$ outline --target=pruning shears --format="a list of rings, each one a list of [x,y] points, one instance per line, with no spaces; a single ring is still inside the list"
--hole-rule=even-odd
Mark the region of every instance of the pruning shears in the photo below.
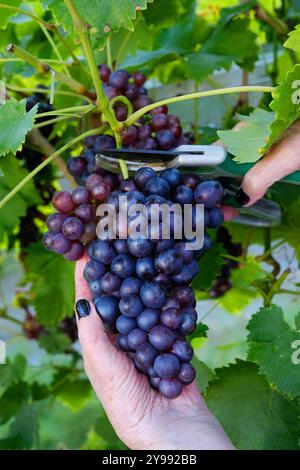
[[[224,204],[234,207],[239,209],[239,214],[233,221],[246,225],[260,227],[269,227],[279,225],[281,221],[281,211],[280,207],[276,202],[263,198],[252,206],[246,208],[239,205],[236,200],[235,197],[243,177],[254,164],[237,164],[223,146],[217,145],[182,145],[170,151],[153,150],[131,149],[107,149],[96,155],[96,161],[98,166],[113,172],[119,172],[119,159],[125,160],[130,174],[142,167],[148,166],[157,171],[162,171],[168,168],[193,168],[198,174],[212,178],[218,178],[222,180],[225,190]],[[282,182],[293,184],[300,185],[300,170],[283,179]]]

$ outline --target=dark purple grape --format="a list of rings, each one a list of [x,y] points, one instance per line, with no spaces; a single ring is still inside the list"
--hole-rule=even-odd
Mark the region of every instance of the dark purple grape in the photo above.
[[[122,93],[115,87],[108,85],[105,84],[103,88],[106,96],[107,96],[108,100],[111,100],[116,97],[121,95]]]
[[[159,131],[162,129],[166,128],[168,125],[168,119],[166,115],[161,113],[160,114],[156,114],[153,116],[151,125],[154,131]]]
[[[182,185],[182,186],[177,187],[174,193],[174,200],[178,203],[182,205],[187,204],[192,204],[193,202],[194,196],[194,192],[191,188]]]
[[[168,350],[172,345],[174,341],[174,332],[168,328],[164,326],[160,325],[157,325],[152,328],[149,334],[149,341],[156,349],[161,351],[164,350]]]
[[[69,173],[73,176],[81,176],[84,171],[85,171],[87,164],[86,160],[82,157],[71,157],[67,162],[67,168]]]
[[[204,235],[204,242],[203,247],[199,250],[194,251],[194,255],[195,259],[199,259],[205,252],[210,250],[212,245],[212,241],[210,237],[206,232]]]
[[[103,178],[101,175],[97,174],[91,174],[87,179],[85,183],[88,190],[91,190],[95,185],[99,185],[99,184],[103,183]]]
[[[107,173],[109,174],[105,174],[103,177],[104,182],[109,186],[110,190],[111,191],[112,191],[117,187],[119,183],[118,182],[117,176],[111,173]]]
[[[163,129],[158,131],[156,135],[156,139],[158,143],[159,148],[162,150],[170,150],[175,144],[175,138],[173,134],[170,130],[166,129]]]
[[[181,241],[176,243],[175,242],[174,248],[177,253],[181,258],[184,264],[188,264],[192,262],[194,257],[193,254],[193,250],[188,250],[186,247],[186,243]]]
[[[108,135],[102,135],[98,137],[97,138],[94,144],[94,149],[96,153],[101,153],[102,150],[112,149],[116,147],[115,139],[112,137]]]
[[[72,191],[72,197],[74,204],[78,205],[82,204],[86,204],[90,203],[90,196],[89,192],[86,187],[79,186]]]
[[[194,293],[192,288],[188,286],[176,286],[172,291],[172,297],[174,297],[176,301],[177,300],[181,307],[189,307],[194,305],[195,299]]]
[[[190,362],[193,356],[193,348],[187,341],[179,339],[173,343],[171,350],[174,355],[182,362]]]
[[[160,113],[167,115],[168,113],[168,109],[167,105],[162,105],[160,106],[159,106],[150,111],[151,114],[153,115],[162,114]]]
[[[162,252],[163,251],[169,250],[169,249],[173,248],[174,244],[174,240],[170,239],[166,239],[166,240],[159,241],[156,245],[156,253],[158,254]]]
[[[122,92],[126,90],[130,76],[130,75],[127,71],[123,70],[120,69],[111,73],[109,79],[109,85],[116,88],[117,89]]]
[[[176,188],[182,184],[183,178],[182,174],[181,173],[178,169],[174,168],[170,168],[163,171],[160,175],[160,177],[166,180],[169,184],[171,188]]]
[[[179,139],[181,137],[182,133],[182,127],[180,125],[173,123],[175,124],[169,124],[168,127],[169,131],[174,135],[175,139]]]
[[[115,297],[111,296],[103,296],[105,297],[98,298],[96,302],[95,303],[95,307],[97,312],[103,321],[103,322],[107,324],[111,327],[114,327],[115,325],[116,320],[119,314],[118,305],[118,301]]]
[[[53,249],[52,245],[53,243],[53,239],[55,235],[52,233],[46,232],[43,236],[43,241],[42,239],[43,245],[47,250],[51,250]]]
[[[187,363],[182,363],[177,377],[178,377],[179,380],[185,384],[189,384],[193,382],[195,378],[196,374],[196,372],[194,368],[191,364]]]
[[[75,211],[75,215],[85,222],[91,222],[94,218],[95,214],[94,207],[90,204],[82,204],[78,206]]]
[[[68,216],[67,214],[59,213],[55,213],[48,216],[46,223],[49,230],[52,234],[56,234],[61,232],[62,230],[62,226],[64,221]]]
[[[183,266],[180,272],[172,276],[172,279],[173,283],[180,285],[186,284],[190,284],[193,279],[198,275],[199,271],[199,265],[197,261],[193,260],[192,262]]]
[[[129,317],[136,317],[142,312],[144,307],[139,297],[132,295],[128,295],[130,296],[126,296],[122,297],[119,303],[119,308],[122,314]]]
[[[138,277],[144,281],[149,281],[153,279],[157,273],[157,272],[154,266],[154,261],[152,257],[148,256],[137,259],[136,264],[136,273]]]
[[[196,187],[200,182],[200,178],[198,175],[191,173],[193,174],[184,174],[183,177],[183,184],[188,187],[192,189],[195,189]]]
[[[134,356],[134,360],[135,364],[139,366],[141,370],[145,371],[144,372],[148,371],[149,368],[153,367],[153,365],[154,361],[157,356],[158,353],[156,349],[148,343],[144,341],[144,344],[142,344],[138,347],[136,348],[136,352]]]
[[[181,381],[175,377],[176,378],[168,379],[161,379],[158,385],[158,389],[162,396],[163,395],[165,398],[170,399],[174,399],[178,397],[182,392],[183,388],[183,385]],[[152,379],[155,380],[157,379]]]
[[[102,277],[100,281],[100,285],[103,292],[110,294],[112,294],[118,290],[120,286],[121,282],[119,277],[115,274],[110,272],[106,272]]]
[[[134,275],[135,273],[135,262],[129,255],[125,254],[119,254],[121,255],[117,255],[112,261],[111,266],[112,273],[113,272],[123,279],[127,279],[126,278]]]
[[[121,350],[126,352],[130,351],[130,348],[127,341],[127,336],[125,335],[121,335],[121,334],[117,336],[117,341],[116,339],[117,345]]]
[[[96,279],[96,280],[89,282],[89,287],[91,292],[94,296],[98,296],[100,297],[103,293],[102,289],[101,288],[101,279]]]
[[[127,192],[136,191],[136,185],[134,181],[132,179],[128,178],[128,179],[123,180],[121,184],[119,190]]]
[[[108,83],[110,76],[110,72],[111,74],[110,68],[105,64],[101,64],[97,66],[99,67],[98,68],[101,80],[105,83]]]
[[[136,85],[134,84],[129,83],[126,90],[125,90],[124,94],[128,99],[130,102],[134,102],[138,97],[139,95],[139,91]]]
[[[70,217],[65,219],[62,226],[62,232],[65,237],[71,240],[79,240],[84,231],[84,225],[81,220],[77,217]]]
[[[143,95],[141,96],[139,96],[134,102],[134,110],[137,110],[149,105],[150,104],[153,102],[151,98],[147,96]]]
[[[162,311],[164,311],[168,309],[174,309],[179,310],[180,308],[180,304],[174,298],[170,297],[169,297],[166,302],[162,308]]]
[[[124,280],[120,288],[120,293],[121,297],[127,296],[130,295],[138,295],[143,282],[139,279],[135,277],[129,277],[125,279]]]
[[[187,313],[184,313],[183,315],[183,319],[182,323],[178,329],[178,333],[183,336],[187,336],[193,333],[193,332],[196,328],[196,321],[193,317],[193,316]]]
[[[93,246],[91,251],[93,259],[94,259],[106,265],[110,264],[115,257],[115,252],[112,246],[106,241],[100,240],[96,240]]]
[[[52,201],[54,208],[60,212],[66,213],[71,211],[74,210],[75,206],[70,193],[66,191],[59,191],[54,194]]]
[[[93,198],[98,201],[103,202],[106,200],[110,192],[110,188],[108,184],[104,182],[103,182],[99,184],[96,184],[90,188],[90,191]]]
[[[155,267],[157,271],[166,274],[176,274],[180,272],[183,267],[183,263],[181,258],[177,251],[174,249],[169,249],[171,250],[163,251],[158,254],[158,255],[155,259]]]
[[[145,75],[141,72],[138,71],[133,73],[133,78],[135,85],[139,87],[144,85],[146,79]]]
[[[62,233],[59,233],[54,235],[52,240],[51,249],[58,254],[64,254],[70,251],[72,244],[71,246],[71,241],[65,237]]]
[[[156,150],[158,149],[158,145],[155,139],[151,138],[147,138],[143,144],[142,148],[146,150]]]
[[[127,254],[128,252],[127,240],[123,239],[118,239],[114,241],[113,245],[114,249],[117,254]]]
[[[175,115],[169,114],[168,117],[169,124],[180,124],[180,119]]]
[[[153,278],[153,281],[160,284],[166,288],[168,290],[172,288],[172,280],[170,276],[166,274],[160,273]]]
[[[137,139],[138,133],[137,129],[136,127],[132,125],[133,126],[125,127],[121,132],[122,143],[125,145],[128,145],[135,141]]]
[[[116,105],[114,108],[115,115],[117,120],[120,121],[124,121],[127,119],[128,115],[127,107],[125,106],[120,105]]]
[[[199,204],[204,204],[205,207],[210,208],[215,206],[221,202],[224,192],[223,188],[219,182],[214,180],[209,180],[201,183],[195,188],[194,195],[195,202]]]
[[[66,260],[71,261],[77,261],[82,257],[84,253],[84,249],[82,244],[78,241],[73,241],[71,244],[71,249],[63,255]]]
[[[134,239],[130,237],[128,237],[127,244],[129,252],[133,255],[137,257],[142,257],[150,255],[153,251],[154,245],[152,241],[144,238],[138,238]]]
[[[178,359],[174,354],[170,353],[165,353],[158,356],[157,356],[154,362],[154,369],[158,376],[162,378],[170,378],[175,377],[178,373],[180,369],[180,363]]]
[[[135,180],[138,187],[143,190],[147,182],[151,179],[156,177],[157,176],[155,171],[151,168],[147,167],[141,167],[135,174]]]
[[[86,265],[84,269],[84,276],[88,283],[89,282],[100,279],[105,272],[105,266],[97,261],[93,260],[90,260]]]
[[[223,223],[224,219],[224,216],[222,210],[218,207],[213,207],[208,211],[209,213],[209,222],[208,227],[211,228],[216,228]]]
[[[164,310],[161,316],[161,323],[165,326],[173,330],[177,330],[181,324],[183,320],[183,314],[177,309],[173,308],[169,308]]]
[[[161,308],[164,304],[166,300],[166,294],[165,289],[158,284],[159,283],[151,282],[152,283],[147,282],[145,283],[144,283],[140,291],[140,296],[145,306],[147,307],[156,309],[157,308]]]
[[[152,130],[151,126],[146,124],[141,126],[138,129],[138,135],[139,139],[144,140],[151,136]]]
[[[137,323],[136,318],[132,317],[128,317],[124,315],[120,315],[117,320],[116,323],[116,327],[117,331],[123,335],[127,335],[129,333],[134,329],[137,327]]]
[[[156,177],[149,179],[145,185],[144,190],[147,195],[149,195],[153,194],[161,196],[165,198],[169,195],[170,191],[170,187],[168,182],[164,179],[160,177],[156,176]]]
[[[139,328],[135,328],[128,334],[127,339],[128,344],[130,348],[130,349],[135,350],[140,346],[148,342],[148,334],[143,330]]]
[[[160,311],[156,309],[146,308],[137,318],[137,322],[139,327],[148,332],[155,326],[159,324],[160,322]]]

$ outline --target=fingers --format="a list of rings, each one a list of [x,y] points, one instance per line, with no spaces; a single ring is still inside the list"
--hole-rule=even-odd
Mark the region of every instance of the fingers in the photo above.
[[[297,122],[285,133],[281,141],[277,144],[273,146],[268,154],[248,171],[244,178],[242,185],[241,202],[246,206],[250,206],[263,197],[267,190],[276,182],[300,169],[300,155],[299,151],[300,145],[300,122]]]
[[[224,217],[224,221],[229,221],[233,219],[239,215],[239,211],[236,209],[230,206],[221,206]]]

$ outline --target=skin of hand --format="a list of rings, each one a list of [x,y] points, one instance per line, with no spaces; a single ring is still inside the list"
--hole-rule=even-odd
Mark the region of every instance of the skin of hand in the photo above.
[[[131,449],[138,450],[167,450],[171,449],[180,450],[230,450],[235,448],[216,419],[207,408],[195,383],[186,386],[181,396],[174,400],[165,399],[157,392],[151,388],[146,377],[137,371],[132,361],[125,353],[118,350],[114,344],[114,336],[108,335],[101,320],[94,307],[88,285],[83,276],[84,266],[88,260],[85,256],[77,262],[75,274],[76,300],[85,299],[89,301],[90,314],[77,320],[79,337],[83,356],[85,370],[98,397],[102,404],[111,423],[120,439]]]

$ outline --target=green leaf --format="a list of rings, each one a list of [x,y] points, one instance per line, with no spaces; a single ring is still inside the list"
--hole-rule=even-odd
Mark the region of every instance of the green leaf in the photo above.
[[[39,194],[34,185],[32,179],[3,207],[0,210],[0,240],[2,239],[5,232],[11,234],[18,224],[20,217],[25,216],[28,205],[35,205],[40,203],[41,201]],[[0,178],[0,200],[7,194],[28,174],[27,170],[21,167],[20,161],[11,155],[8,155],[0,160],[2,168],[6,177]]]
[[[7,387],[8,388],[15,383],[21,381],[25,373],[26,363],[25,359],[22,355],[18,354],[13,361],[8,360],[6,364],[1,365],[0,370],[0,397]]]
[[[73,315],[74,289],[74,267],[72,263],[65,261],[62,257],[44,249],[42,244],[37,243],[30,246],[28,253],[25,259],[25,263],[28,273],[26,280],[32,283],[33,303],[36,309],[37,317],[38,322],[45,325],[56,324],[65,317]]]
[[[293,346],[296,340],[300,340],[300,334],[290,328],[290,326],[285,322],[282,309],[273,304],[268,308],[261,308],[251,319],[247,327],[249,331],[248,341],[249,345],[248,355],[248,359],[254,362],[257,362],[261,373],[266,375],[270,383],[274,384],[283,392],[293,398],[300,394],[300,369],[299,364],[293,363],[292,359],[294,351]]]
[[[33,127],[36,114],[39,105],[35,105],[29,112],[26,112],[26,101],[25,99],[18,101],[12,98],[0,106],[0,156],[6,155],[10,152],[14,154],[22,148],[22,144],[24,143],[26,135]]]
[[[179,17],[185,13],[185,10],[181,0],[162,0],[158,1],[156,0],[150,4],[144,14],[147,23],[157,28],[159,27],[174,26],[174,18]]]
[[[245,127],[242,127],[237,130],[230,130],[218,131],[218,135],[223,143],[231,154],[235,156],[234,160],[239,163],[244,163],[255,162],[261,158],[261,148],[264,147],[269,136],[270,130],[270,126],[274,118],[274,114],[263,109],[257,108],[248,116],[238,115],[239,120],[246,123]]]
[[[0,20],[0,29],[3,29],[7,27],[8,21],[8,19],[12,16],[17,14],[13,11],[8,9],[1,9]],[[2,5],[3,4],[6,4],[10,6],[18,7],[21,5],[22,1],[23,0],[1,0]]]
[[[258,374],[258,367],[253,363],[237,360],[236,364],[216,370],[218,380],[212,382],[206,393],[206,402],[211,411],[215,414],[236,447],[243,450],[286,450],[299,449],[299,427],[298,418],[300,409],[296,402],[288,400],[271,388],[264,377]]]
[[[287,73],[285,81],[278,85],[272,95],[274,100],[271,102],[270,107],[275,113],[275,117],[271,125],[271,131],[265,147],[261,150],[264,152],[282,136],[283,132],[289,128],[294,122],[300,118],[300,64],[296,64],[292,70]]]
[[[188,337],[189,341],[191,341],[196,338],[207,337],[207,332],[209,329],[209,327],[205,324],[201,322],[199,323],[198,323],[195,331]]]
[[[6,423],[9,419],[17,414],[22,407],[24,403],[27,403],[29,399],[30,393],[28,385],[24,382],[19,382],[14,384],[7,388],[3,394],[0,399],[0,425]]]
[[[77,411],[84,407],[88,403],[91,398],[92,389],[89,380],[68,380],[63,382],[61,386],[55,388],[55,396],[61,401],[69,408],[73,411]]]
[[[220,273],[224,260],[221,255],[225,253],[225,251],[222,244],[218,243],[214,243],[211,249],[204,254],[199,261],[200,269],[199,273],[193,281],[192,286],[194,290],[206,289],[206,290],[210,288],[213,282]]]
[[[38,341],[40,347],[46,350],[50,354],[54,354],[64,352],[69,348],[71,344],[71,340],[64,333],[60,332],[53,328],[54,329],[48,328],[46,334],[40,337]]]
[[[18,441],[14,444],[14,448],[25,449],[30,449],[37,440],[38,436],[38,419],[35,407],[32,405],[23,405],[22,409],[18,413],[10,427],[10,431],[13,437]]]
[[[300,331],[300,312],[296,315],[295,320],[295,327],[297,331]]]
[[[134,31],[133,21],[136,17],[137,10],[143,10],[147,8],[147,4],[152,2],[152,0],[126,0],[126,2],[115,0],[84,0],[74,0],[74,4],[79,14],[84,21],[91,26],[91,35],[94,43],[101,47],[104,43],[105,38],[109,32],[117,32],[120,28],[124,28],[130,31]],[[76,33],[71,17],[65,4],[60,0],[46,0],[47,7],[50,7],[57,22],[62,25],[66,32]]]
[[[293,31],[289,32],[288,34],[288,38],[283,45],[284,45],[284,47],[291,49],[295,52],[298,53],[300,52],[300,24],[298,24]]]
[[[192,360],[192,364],[195,368],[196,372],[196,382],[202,394],[206,392],[209,383],[210,382],[216,378],[214,371],[209,368],[205,363],[201,361],[195,356],[194,356]]]

